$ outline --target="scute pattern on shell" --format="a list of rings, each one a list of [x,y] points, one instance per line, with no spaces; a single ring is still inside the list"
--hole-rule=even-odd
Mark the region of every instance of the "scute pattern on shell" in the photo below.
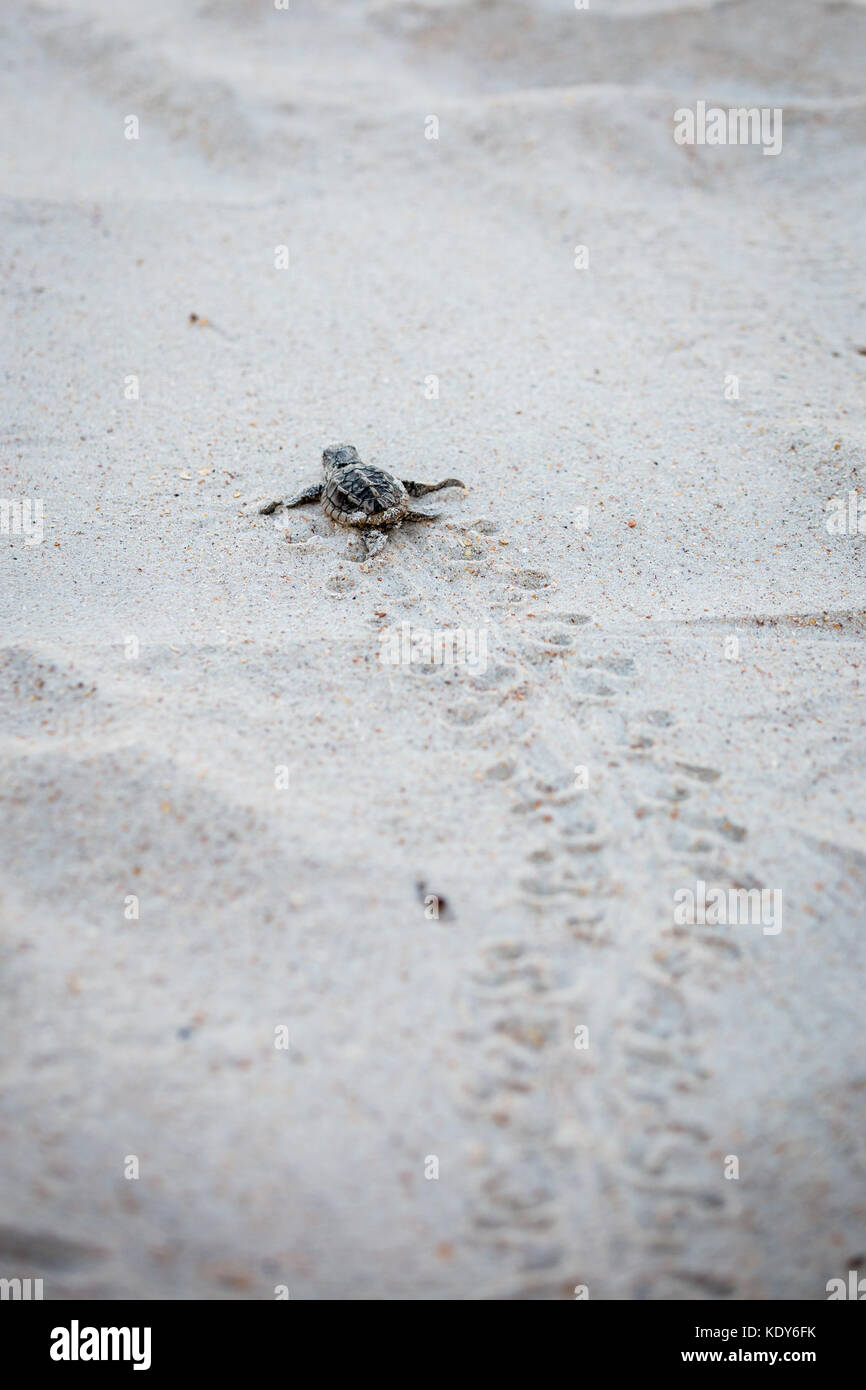
[[[408,510],[408,494],[400,481],[382,470],[370,465],[359,464],[335,470],[326,480],[322,500],[323,510],[335,521],[345,523],[352,516],[352,524],[373,525],[381,524],[385,515],[389,513],[389,521],[395,521]],[[357,513],[363,513],[364,519],[357,519]]]

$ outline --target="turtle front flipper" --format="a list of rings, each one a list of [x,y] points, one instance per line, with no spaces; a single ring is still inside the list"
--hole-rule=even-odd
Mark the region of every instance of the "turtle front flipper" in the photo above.
[[[319,501],[322,495],[323,483],[317,483],[310,486],[293,498],[285,500],[275,500],[260,509],[260,515],[270,515],[282,508],[290,508],[310,502]]]
[[[427,484],[409,480],[403,480],[403,485],[410,496],[416,498],[451,486],[465,488],[465,484],[460,480],[453,478],[449,478],[434,484]]]
[[[408,510],[403,519],[406,522],[413,522],[430,521],[440,519],[442,515],[441,513],[428,514],[428,513],[411,510]]]

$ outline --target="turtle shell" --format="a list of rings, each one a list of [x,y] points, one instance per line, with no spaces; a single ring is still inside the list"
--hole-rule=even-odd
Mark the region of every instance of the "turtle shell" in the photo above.
[[[343,467],[331,474],[324,484],[322,499],[323,510],[336,523],[363,526],[392,525],[402,517],[408,509],[408,494],[400,481],[382,470],[366,464]]]

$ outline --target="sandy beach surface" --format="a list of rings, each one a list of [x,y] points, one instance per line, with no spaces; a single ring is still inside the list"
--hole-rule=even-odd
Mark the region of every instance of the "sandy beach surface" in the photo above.
[[[862,975],[866,918],[864,538],[853,527],[864,470],[864,4],[813,0],[722,0],[718,3],[420,0],[170,3],[166,0],[10,0],[1,17],[3,405],[0,663],[2,1014],[0,1276],[43,1276],[46,1298],[291,1299],[573,1299],[815,1299],[866,1256]],[[312,506],[263,518],[258,507],[317,478],[322,447],[343,439],[398,477],[465,482],[418,503],[442,519],[397,530],[380,556],[360,564],[354,538]],[[697,104],[782,110],[783,147],[678,145],[673,113]],[[728,895],[765,890],[779,910],[758,922],[677,922],[675,903],[703,883]],[[44,503],[43,540],[12,525],[23,498]],[[455,631],[468,659],[425,660],[425,642]],[[827,530],[834,499],[844,500],[845,530]]]

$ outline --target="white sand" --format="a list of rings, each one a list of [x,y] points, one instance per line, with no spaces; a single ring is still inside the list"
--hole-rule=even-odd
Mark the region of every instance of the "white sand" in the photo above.
[[[769,0],[712,5],[414,0],[340,4],[67,0],[49,7],[21,1],[4,9],[2,234],[6,344],[2,497],[45,499],[44,543],[1,535],[3,1067],[0,1275],[43,1275],[46,1297],[267,1298],[283,1283],[295,1298],[570,1298],[582,1282],[593,1299],[814,1298],[864,1256],[862,964],[864,932],[863,539],[827,534],[824,505],[862,486],[863,448],[862,190],[864,6]],[[316,507],[266,521],[256,507],[315,478],[322,446],[338,439],[404,477],[462,476],[468,487],[419,502],[443,521],[396,532],[382,557],[361,568]],[[672,113],[695,102],[784,108],[784,151],[676,146]],[[673,893],[698,881],[782,890],[784,929],[674,926]],[[488,669],[382,665],[381,629],[485,630]],[[449,902],[439,921],[426,918],[417,882]]]

